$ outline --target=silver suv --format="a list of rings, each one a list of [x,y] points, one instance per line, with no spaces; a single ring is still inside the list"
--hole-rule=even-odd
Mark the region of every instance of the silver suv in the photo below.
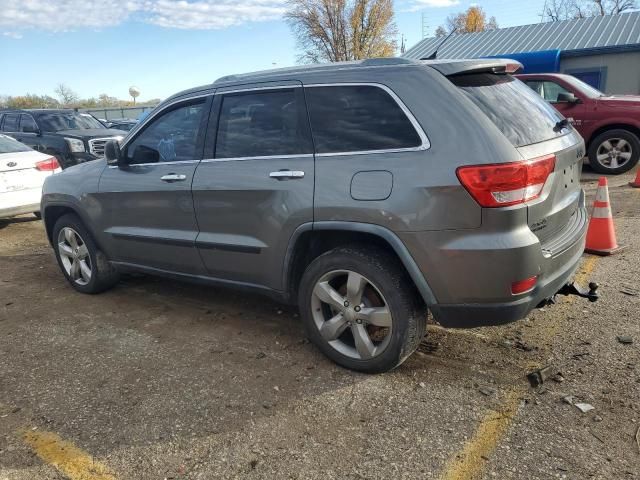
[[[404,59],[377,59],[351,63],[297,67],[221,78],[215,83],[176,94],[160,105],[120,143],[108,142],[104,159],[76,166],[46,180],[41,208],[47,233],[63,273],[75,290],[94,294],[116,285],[120,272],[137,271],[224,286],[249,288],[298,305],[310,339],[330,358],[348,368],[377,373],[396,367],[413,352],[426,332],[427,308],[441,325],[454,327],[487,325],[519,320],[567,284],[583,253],[587,220],[584,195],[579,182],[585,143],[563,117],[511,74],[521,65],[501,60],[445,61],[411,61]]]

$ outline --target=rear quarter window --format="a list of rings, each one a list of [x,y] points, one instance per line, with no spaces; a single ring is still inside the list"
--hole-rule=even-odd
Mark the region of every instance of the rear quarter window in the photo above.
[[[566,134],[568,130],[557,131],[556,124],[564,118],[561,114],[545,101],[533,90],[520,81],[508,75],[488,73],[475,73],[449,76],[450,81],[460,89],[492,122],[509,140],[516,147],[542,142]]]
[[[422,140],[406,113],[387,91],[377,86],[367,85],[343,85],[339,86],[316,86],[304,87],[309,109],[312,133],[317,153],[341,153],[401,149],[418,147],[422,145]]]

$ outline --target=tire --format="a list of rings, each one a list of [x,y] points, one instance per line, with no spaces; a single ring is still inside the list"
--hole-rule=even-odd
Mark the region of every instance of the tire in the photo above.
[[[628,130],[620,129],[614,129],[603,132],[590,142],[588,153],[589,162],[592,169],[598,173],[607,174],[620,174],[629,171],[637,164],[640,157],[640,141],[636,135]]]
[[[54,249],[57,261],[64,275],[73,288],[82,293],[93,294],[100,293],[114,286],[119,280],[119,275],[117,271],[109,262],[106,256],[97,246],[92,236],[76,214],[66,214],[59,218],[55,223],[52,236]]]
[[[301,280],[298,300],[302,319],[308,337],[324,354],[336,363],[346,368],[368,373],[379,373],[391,370],[398,366],[414,352],[425,335],[427,311],[414,285],[395,257],[384,250],[376,247],[351,246],[336,248],[316,258],[306,269]],[[348,283],[354,287],[347,288]]]

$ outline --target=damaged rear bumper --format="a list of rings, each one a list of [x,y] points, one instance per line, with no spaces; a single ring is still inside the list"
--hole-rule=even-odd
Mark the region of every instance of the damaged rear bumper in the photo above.
[[[572,259],[566,263],[566,267],[555,272],[553,276],[547,276],[542,284],[538,284],[532,292],[514,301],[501,303],[432,305],[430,309],[434,317],[442,326],[450,328],[469,328],[473,327],[497,325],[513,322],[526,317],[532,310],[552,303],[556,294],[574,294],[567,285],[574,285],[574,288],[588,296],[589,292],[575,286],[571,281],[581,261],[584,245],[582,243],[582,248],[578,248]],[[594,296],[590,300],[595,302],[597,284],[593,290]]]

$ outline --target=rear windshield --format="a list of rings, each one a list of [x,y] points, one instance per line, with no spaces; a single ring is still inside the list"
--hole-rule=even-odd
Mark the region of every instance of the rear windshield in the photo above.
[[[0,154],[19,152],[30,151],[32,149],[12,138],[4,135],[0,135]]]
[[[555,127],[564,117],[534,91],[518,80],[508,75],[488,73],[475,73],[458,75],[447,77],[469,97],[510,141],[516,147],[532,144],[555,138],[567,133],[567,129],[559,130]]]

